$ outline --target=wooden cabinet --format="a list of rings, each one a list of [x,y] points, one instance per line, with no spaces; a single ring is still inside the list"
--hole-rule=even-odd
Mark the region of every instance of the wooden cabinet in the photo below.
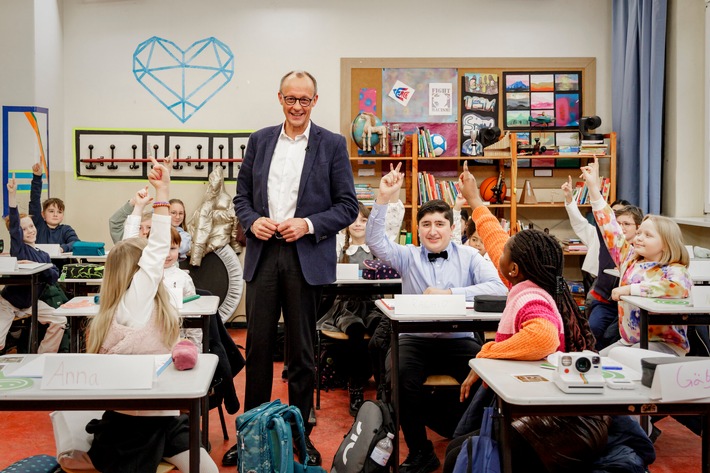
[[[510,152],[502,156],[486,156],[474,158],[479,160],[491,160],[493,164],[477,165],[472,164],[473,157],[468,156],[423,158],[418,156],[416,140],[412,143],[410,157],[397,158],[389,157],[351,157],[356,177],[356,182],[369,182],[373,188],[377,187],[383,171],[387,172],[390,163],[402,162],[405,174],[404,195],[403,201],[406,209],[404,226],[412,235],[413,243],[418,244],[416,215],[420,206],[418,173],[422,171],[430,172],[435,175],[445,169],[444,180],[457,180],[464,160],[469,160],[469,169],[475,176],[479,185],[486,177],[497,176],[502,170],[508,191],[508,196],[503,204],[492,204],[488,207],[500,218],[505,218],[511,222],[511,234],[518,231],[517,221],[526,221],[526,215],[542,212],[547,219],[560,221],[568,219],[564,207],[564,198],[560,187],[570,174],[574,181],[579,181],[579,167],[561,168],[547,168],[535,167],[535,160],[579,159],[580,165],[584,165],[594,158],[591,154],[567,155],[518,155],[517,150],[517,139],[515,133],[510,133]],[[608,154],[596,156],[600,163],[600,175],[610,178],[609,202],[616,200],[616,133],[605,134],[605,142],[608,146]],[[530,180],[537,197],[537,204],[520,204],[519,200],[526,180]],[[361,161],[373,161],[375,165],[375,175],[368,178],[357,177],[357,169]],[[548,169],[549,177],[535,176],[535,170]],[[582,209],[591,207],[588,205],[579,205]],[[523,162],[531,167],[520,167]]]

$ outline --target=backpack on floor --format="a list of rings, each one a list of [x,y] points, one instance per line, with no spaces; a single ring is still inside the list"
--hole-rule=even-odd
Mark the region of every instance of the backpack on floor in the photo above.
[[[238,416],[236,422],[238,453],[237,472],[245,473],[326,473],[321,467],[306,466],[306,449],[304,425],[302,417],[298,408],[282,404],[279,399],[268,403],[265,403]],[[294,451],[293,442],[294,434],[299,442],[300,463],[294,457]]]
[[[333,460],[331,473],[371,473],[388,471],[393,459],[389,460],[385,466],[378,465],[370,456],[378,442],[390,433],[395,435],[392,409],[389,404],[381,401],[375,401],[365,400],[360,408],[350,430],[345,436],[337,451]]]
[[[60,473],[62,471],[55,457],[44,454],[39,455],[34,455],[18,461],[1,470],[0,473]]]

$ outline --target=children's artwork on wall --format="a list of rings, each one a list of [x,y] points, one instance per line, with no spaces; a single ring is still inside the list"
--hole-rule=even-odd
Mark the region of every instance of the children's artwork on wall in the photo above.
[[[581,97],[581,72],[546,72],[503,72],[506,90],[504,107],[505,119],[504,128],[513,130],[539,128],[560,130],[566,128],[577,128],[582,108]]]
[[[412,69],[400,68],[382,68],[382,87],[383,92],[382,105],[382,122],[388,122],[455,123],[458,115],[456,108],[458,101],[457,69],[441,68],[416,68]],[[449,84],[451,88],[451,105],[452,109],[450,114],[430,115],[430,84]],[[408,102],[404,103],[402,95],[406,91]]]
[[[170,180],[205,182],[215,166],[223,166],[225,180],[235,181],[245,153],[251,131],[183,131],[74,129],[75,173],[77,178],[85,180],[145,180],[150,167],[150,156],[160,161],[169,155],[174,157]]]
[[[483,156],[483,148],[478,139],[477,132],[483,128],[490,128],[497,126],[498,116],[498,76],[494,74],[473,73],[464,73],[461,78],[462,82],[461,120],[461,142],[460,155],[465,156]],[[491,160],[475,160],[471,162],[489,164]]]
[[[136,80],[178,120],[184,123],[205,105],[208,101],[231,81],[234,73],[234,55],[227,45],[213,37],[198,40],[184,50],[171,40],[154,36],[138,45],[133,56],[133,72]]]
[[[47,108],[22,106],[2,106],[2,112],[3,134],[2,177],[3,215],[7,215],[9,210],[7,203],[7,183],[12,174],[16,179],[18,193],[25,193],[29,194],[33,175],[32,166],[39,162],[43,170],[43,194],[42,199],[48,198],[49,188],[49,121]],[[27,211],[26,202],[18,203],[25,213]]]
[[[360,88],[359,105],[359,112],[361,113],[366,112],[376,114],[377,112],[376,108],[377,102],[377,90],[373,88]]]

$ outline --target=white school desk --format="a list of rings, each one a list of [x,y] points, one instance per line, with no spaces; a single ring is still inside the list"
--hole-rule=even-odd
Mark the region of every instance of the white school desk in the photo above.
[[[80,262],[85,261],[89,263],[105,263],[107,258],[108,254],[97,256],[75,255],[71,252],[63,253],[57,255],[51,256],[52,259],[63,259],[67,260],[70,259],[74,259]]]
[[[178,309],[180,317],[183,317],[183,327],[197,327],[202,329],[203,335],[203,353],[209,352],[209,317],[217,312],[219,305],[219,296],[202,296],[197,299],[184,303],[182,308]],[[81,324],[81,319],[96,316],[99,310],[99,305],[94,303],[94,296],[83,296],[71,299],[68,303],[75,303],[85,301],[91,302],[90,306],[74,308],[59,307],[54,314],[77,318],[80,320],[71,323],[70,342],[70,351],[74,353],[78,352],[79,328]],[[202,322],[198,325],[194,321]]]
[[[4,271],[0,272],[0,285],[29,285],[31,288],[32,309],[29,339],[30,343],[29,349],[30,353],[37,353],[38,343],[38,300],[40,295],[39,290],[41,284],[40,277],[40,273],[52,267],[52,263],[45,263],[31,269],[20,269],[13,271]]]
[[[622,296],[621,300],[635,306],[640,309],[640,319],[639,323],[641,348],[648,348],[648,325],[710,325],[710,305],[706,297],[710,290],[710,286],[694,286],[689,299],[664,299],[635,296]]]
[[[383,294],[401,294],[401,278],[373,280],[360,278],[358,279],[337,280],[333,283],[329,284],[323,286],[323,295],[346,295],[365,296]]]
[[[376,305],[390,321],[392,329],[390,354],[391,358],[391,379],[392,401],[394,409],[395,432],[399,431],[400,422],[399,415],[399,381],[398,377],[399,357],[399,333],[461,332],[497,331],[502,312],[479,312],[468,308],[466,316],[441,314],[436,316],[426,315],[395,315],[394,310],[389,308],[393,306],[393,299],[381,299],[376,301]],[[393,458],[398,459],[393,463],[395,473],[399,470],[399,436],[395,434],[393,454]]]
[[[565,394],[553,382],[554,371],[541,368],[541,361],[533,362],[474,358],[468,363],[489,387],[497,394],[499,411],[502,415],[500,446],[503,472],[512,472],[512,453],[510,447],[512,419],[527,416],[631,415],[648,414],[670,415],[674,414],[689,415],[702,414],[703,424],[702,453],[702,472],[710,472],[710,398],[695,401],[666,403],[650,400],[650,389],[637,382],[635,390],[612,390],[605,386],[603,394]],[[513,375],[540,375],[550,382],[522,382]]]
[[[28,388],[9,390],[0,390],[0,409],[4,411],[82,410],[174,410],[189,411],[190,473],[199,473],[200,447],[199,421],[200,407],[207,398],[209,389],[219,358],[212,354],[200,354],[196,365],[192,370],[178,371],[172,363],[159,376],[151,389],[107,390],[46,390],[40,389],[41,380],[37,379],[29,380],[31,384]],[[25,357],[24,363],[40,355],[17,355]],[[46,356],[59,357],[63,354],[51,354]],[[23,380],[29,378],[17,378]]]

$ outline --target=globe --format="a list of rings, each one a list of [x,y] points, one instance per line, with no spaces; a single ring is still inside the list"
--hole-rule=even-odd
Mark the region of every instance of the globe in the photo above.
[[[355,118],[352,123],[351,128],[352,139],[361,150],[367,148],[363,146],[363,135],[368,127],[382,127],[382,122],[378,117],[372,114],[361,112]],[[380,135],[373,132],[370,139],[370,145],[373,151],[380,141]],[[374,118],[374,124],[371,124],[371,117]],[[367,140],[367,136],[365,136],[365,140]]]

